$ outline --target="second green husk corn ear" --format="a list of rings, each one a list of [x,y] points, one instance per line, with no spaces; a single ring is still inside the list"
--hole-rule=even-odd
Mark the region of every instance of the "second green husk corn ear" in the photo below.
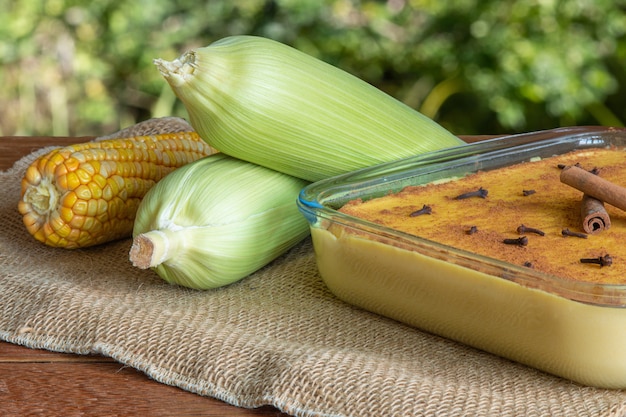
[[[168,282],[195,289],[208,289],[222,286],[238,281],[267,264],[309,235],[308,223],[298,210],[296,202],[299,191],[308,183],[303,180],[221,154],[215,154],[175,170],[154,186],[146,195],[139,206],[133,232],[133,242],[129,256],[132,264],[142,269],[153,268],[159,276]]]
[[[191,50],[171,62],[156,58],[155,64],[187,109],[192,126],[210,145],[229,155],[310,181],[314,181],[373,165],[447,147],[462,145],[463,141],[429,118],[353,75],[289,46],[263,37],[247,36],[231,36],[205,47]]]

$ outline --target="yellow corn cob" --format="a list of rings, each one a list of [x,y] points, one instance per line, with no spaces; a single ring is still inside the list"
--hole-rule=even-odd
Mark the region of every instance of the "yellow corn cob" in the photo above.
[[[71,249],[90,246],[130,236],[132,232],[136,212],[142,198],[152,186],[170,172],[177,168],[215,152],[194,131],[187,131],[89,142],[56,149],[34,161],[28,168],[22,181],[22,195],[18,208],[28,231],[38,240],[50,246]]]

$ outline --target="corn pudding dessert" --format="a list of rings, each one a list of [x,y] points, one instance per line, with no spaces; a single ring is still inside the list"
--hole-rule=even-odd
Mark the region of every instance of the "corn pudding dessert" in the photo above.
[[[609,284],[626,284],[626,212],[595,199],[595,215],[589,218],[595,222],[588,228],[581,212],[583,204],[594,209],[582,192],[561,182],[560,176],[564,167],[580,166],[609,181],[626,185],[626,154],[623,150],[595,149],[573,152],[531,162],[527,162],[488,172],[479,172],[457,180],[421,186],[410,186],[397,193],[365,201],[357,199],[346,204],[338,211],[394,229],[457,248],[568,279]],[[603,258],[612,264],[602,263]]]
[[[625,132],[589,132],[597,147],[590,147],[586,134],[583,139],[586,150],[575,150],[582,138],[576,132],[570,140],[565,133],[558,143],[539,143],[533,148],[510,149],[501,155],[462,153],[450,163],[435,163],[414,168],[405,163],[399,171],[384,165],[364,175],[307,186],[298,203],[309,220],[318,269],[324,282],[334,295],[350,304],[427,331],[585,385],[626,390],[626,248],[626,212],[619,208],[626,198],[623,192],[626,183]],[[600,179],[620,188],[618,193],[607,185],[594,186]],[[602,199],[594,196],[599,187]],[[489,166],[483,173],[479,167]]]

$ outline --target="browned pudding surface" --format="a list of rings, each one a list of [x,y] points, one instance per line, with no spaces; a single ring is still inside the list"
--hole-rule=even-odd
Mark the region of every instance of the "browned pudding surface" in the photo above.
[[[578,165],[589,170],[597,168],[601,177],[626,187],[626,154],[624,150],[606,149],[595,149],[575,152],[486,172],[479,172],[463,178],[441,183],[407,187],[398,193],[366,201],[354,200],[341,207],[341,212],[450,246],[569,279],[603,283],[626,283],[626,212],[606,204],[606,209],[611,218],[610,228],[583,238],[562,235],[562,230],[566,228],[574,232],[583,232],[580,209],[582,192],[560,182],[560,165]],[[542,236],[532,233],[524,233],[528,240],[527,246],[504,244],[504,239],[518,239],[521,235],[516,231],[520,225],[538,229],[546,234]],[[609,254],[614,262],[609,266],[580,263],[580,258],[596,258]],[[459,195],[482,188],[489,192],[486,198],[475,197],[456,199]],[[432,213],[412,216],[415,211],[422,209],[424,205],[431,207]],[[474,226],[476,233],[469,232]],[[531,191],[527,196],[523,191]]]

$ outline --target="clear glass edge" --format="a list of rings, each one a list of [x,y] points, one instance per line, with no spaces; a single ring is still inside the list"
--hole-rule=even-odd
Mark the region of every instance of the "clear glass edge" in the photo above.
[[[626,284],[602,284],[569,280],[479,255],[385,227],[340,213],[336,209],[348,201],[357,197],[370,198],[391,191],[397,191],[409,184],[423,184],[454,175],[467,175],[480,170],[495,169],[516,163],[526,161],[532,157],[547,157],[578,149],[614,146],[626,147],[626,128],[618,128],[595,126],[583,126],[547,130],[499,137],[465,145],[440,150],[366,168],[312,183],[301,190],[297,203],[300,210],[307,219],[311,227],[326,227],[333,222],[376,236],[381,242],[396,246],[409,247],[420,254],[449,262],[499,278],[513,281],[530,288],[535,288],[576,301],[606,307],[626,307]],[[598,288],[602,289],[600,296]]]

